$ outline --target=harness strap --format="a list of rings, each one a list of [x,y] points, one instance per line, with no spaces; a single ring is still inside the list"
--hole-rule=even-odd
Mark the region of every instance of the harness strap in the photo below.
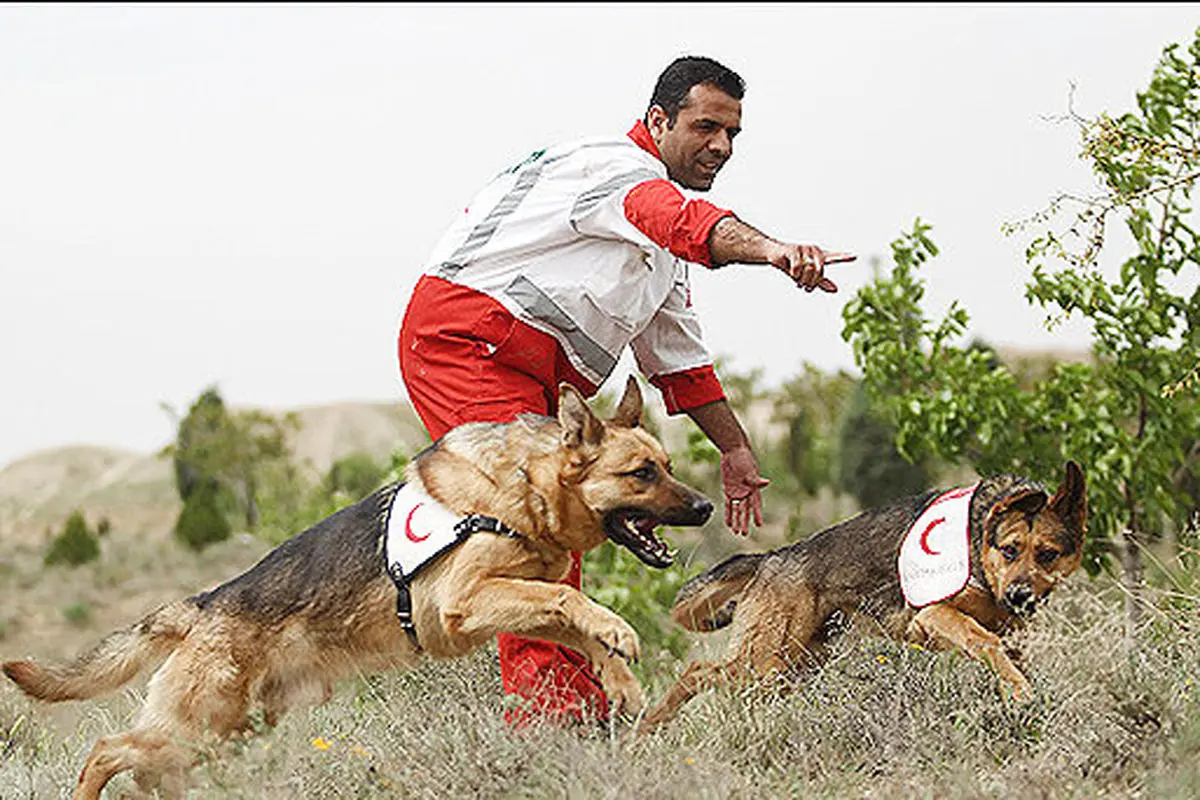
[[[495,518],[479,514],[473,514],[467,516],[455,525],[454,531],[460,540],[471,534],[482,531],[497,534],[509,538],[521,538],[519,533]]]

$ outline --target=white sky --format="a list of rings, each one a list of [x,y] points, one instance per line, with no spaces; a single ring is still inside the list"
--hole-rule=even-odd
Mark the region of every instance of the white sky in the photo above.
[[[928,309],[937,314],[955,297],[972,313],[972,332],[1000,345],[1081,346],[1087,333],[1079,326],[1047,333],[1023,298],[1025,241],[1001,236],[1000,225],[1037,211],[1060,189],[1089,190],[1075,128],[1048,120],[1066,110],[1072,82],[1075,107],[1083,115],[1129,110],[1166,44],[1189,41],[1200,20],[1198,5],[884,5],[440,6],[0,6],[0,466],[34,450],[83,442],[151,451],[174,432],[160,402],[181,409],[213,382],[232,404],[289,407],[342,400],[400,400],[395,338],[404,305],[428,252],[451,218],[489,177],[545,143],[625,130],[641,115],[658,72],[678,54],[710,54],[747,80],[742,135],[710,198],[775,236],[859,253],[859,264],[832,268],[841,294],[805,294],[768,269],[741,267],[693,275],[693,293],[710,347],[740,371],[760,366],[773,384],[809,361],[823,368],[852,367],[851,349],[840,339],[842,305],[871,274],[867,261],[921,216],[944,252],[929,270]]]

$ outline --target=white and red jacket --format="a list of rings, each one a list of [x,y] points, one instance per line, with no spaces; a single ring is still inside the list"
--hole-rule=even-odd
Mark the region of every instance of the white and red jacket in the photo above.
[[[631,345],[639,370],[662,390],[668,411],[674,413],[725,397],[690,302],[689,263],[711,266],[708,239],[715,222],[732,213],[700,199],[688,198],[670,179],[644,123],[638,122],[624,139],[583,141],[539,151],[493,180],[474,199],[435,246],[425,274],[481,293],[499,304],[519,322],[552,336],[575,371],[596,389],[613,370],[624,348]]]

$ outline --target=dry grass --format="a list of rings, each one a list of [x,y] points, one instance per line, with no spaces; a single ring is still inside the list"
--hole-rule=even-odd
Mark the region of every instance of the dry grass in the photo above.
[[[939,655],[878,640],[845,638],[826,667],[785,697],[768,691],[722,692],[701,697],[672,725],[654,736],[636,737],[627,731],[538,729],[514,735],[501,722],[503,703],[493,649],[455,663],[428,663],[416,672],[360,677],[343,685],[332,704],[288,715],[277,729],[225,746],[221,760],[206,759],[194,772],[193,798],[554,797],[1099,797],[1198,797],[1200,792],[1200,619],[1196,601],[1156,604],[1126,649],[1118,596],[1109,583],[1079,577],[1057,595],[1021,641],[1038,699],[1020,708],[1003,704],[989,672],[958,655]],[[254,541],[230,541],[196,557],[171,544],[112,544],[99,564],[75,570],[42,570],[37,552],[20,551],[0,569],[0,656],[66,656],[164,600],[214,584],[253,562],[266,548]],[[104,700],[53,707],[30,703],[9,684],[0,686],[0,799],[65,797],[95,737],[126,729],[143,688]],[[682,664],[666,666],[652,677],[649,693],[657,698]],[[110,787],[108,797],[135,796],[129,776],[121,776]],[[697,638],[698,653],[719,653],[722,637]]]

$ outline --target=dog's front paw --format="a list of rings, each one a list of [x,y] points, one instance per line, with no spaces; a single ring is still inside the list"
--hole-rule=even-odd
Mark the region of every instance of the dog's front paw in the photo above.
[[[601,677],[609,703],[610,713],[614,718],[634,719],[642,712],[646,703],[642,687],[623,661],[614,660],[601,671]]]
[[[638,634],[625,620],[610,612],[609,617],[595,630],[594,637],[610,656],[615,656],[623,659],[627,662],[636,662],[640,657],[640,646]]]

